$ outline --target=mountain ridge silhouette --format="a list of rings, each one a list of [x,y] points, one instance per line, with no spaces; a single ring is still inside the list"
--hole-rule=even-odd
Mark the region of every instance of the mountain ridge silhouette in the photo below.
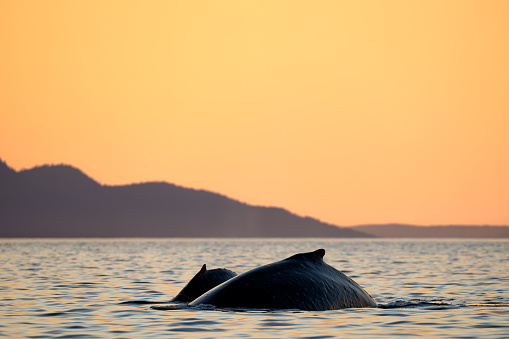
[[[101,185],[79,169],[69,165],[44,165],[25,170],[15,171],[0,159],[0,237],[374,237],[362,232],[325,223],[310,217],[301,217],[281,208],[250,205],[210,191],[187,188],[164,182],[146,182],[117,186]]]
[[[0,237],[368,237],[391,238],[509,238],[509,226],[475,225],[441,225],[421,226],[406,224],[373,224],[342,227],[322,222],[316,218],[298,216],[282,208],[250,205],[211,191],[183,187],[167,182],[147,182],[116,186],[102,185],[77,168],[69,165],[44,165],[16,171],[0,159]]]
[[[378,237],[385,238],[472,238],[509,238],[509,227],[504,225],[440,225],[420,226],[416,225],[392,223],[392,224],[358,225],[350,228]]]

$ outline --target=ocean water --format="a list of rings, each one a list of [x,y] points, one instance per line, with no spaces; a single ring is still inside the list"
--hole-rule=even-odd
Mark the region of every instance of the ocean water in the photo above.
[[[172,337],[193,338],[326,338],[345,337],[368,338],[419,337],[432,338],[509,338],[509,240],[377,239],[0,239],[0,337],[19,338],[148,338]],[[354,279],[379,303],[379,307],[315,312],[292,310],[266,311],[255,310],[237,311],[204,308],[196,309],[179,306],[169,310],[152,309],[153,305],[165,305],[194,275],[205,262],[208,268],[226,267],[238,273],[285,258],[296,253],[319,249],[326,249],[325,261]]]

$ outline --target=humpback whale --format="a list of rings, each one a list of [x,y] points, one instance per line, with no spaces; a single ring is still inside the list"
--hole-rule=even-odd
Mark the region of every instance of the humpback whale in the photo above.
[[[256,268],[236,276],[215,287],[188,304],[194,306],[207,304],[222,308],[253,309],[296,309],[313,311],[365,307],[376,307],[377,304],[373,298],[352,279],[323,261],[325,249],[319,249],[313,252],[296,254],[283,260]]]
[[[222,268],[207,270],[205,263],[200,270],[188,283],[171,301],[174,302],[190,302],[216,286],[236,276],[236,273],[228,269]]]

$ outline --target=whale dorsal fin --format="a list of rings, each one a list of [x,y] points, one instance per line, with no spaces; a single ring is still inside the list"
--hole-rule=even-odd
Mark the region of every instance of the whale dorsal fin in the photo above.
[[[202,274],[206,272],[207,271],[206,266],[206,264],[203,264],[203,265],[199,272],[198,273],[198,274]]]
[[[325,254],[325,250],[323,249],[319,249],[317,250],[309,253],[312,254],[318,258],[323,260],[323,258]]]
[[[325,250],[323,249],[319,249],[312,252],[303,253],[299,253],[292,256],[284,260],[310,260],[314,259],[323,260],[323,258],[325,254]]]

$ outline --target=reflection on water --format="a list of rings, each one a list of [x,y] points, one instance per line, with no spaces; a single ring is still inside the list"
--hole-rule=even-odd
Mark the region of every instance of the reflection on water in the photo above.
[[[72,337],[102,338],[106,337],[139,338],[168,334],[184,338],[235,337],[271,337],[326,338],[339,336],[372,337],[416,336],[431,337],[471,337],[498,338],[509,336],[509,240],[479,240],[281,239],[80,239],[68,240],[0,239],[0,336],[45,338]],[[326,248],[325,261],[353,278],[378,301],[380,308],[352,309],[318,312],[290,311],[254,311],[238,312],[177,306],[165,311],[151,309],[152,303],[166,303],[190,280],[205,262],[209,268],[226,267],[238,273],[302,252],[319,249]]]

